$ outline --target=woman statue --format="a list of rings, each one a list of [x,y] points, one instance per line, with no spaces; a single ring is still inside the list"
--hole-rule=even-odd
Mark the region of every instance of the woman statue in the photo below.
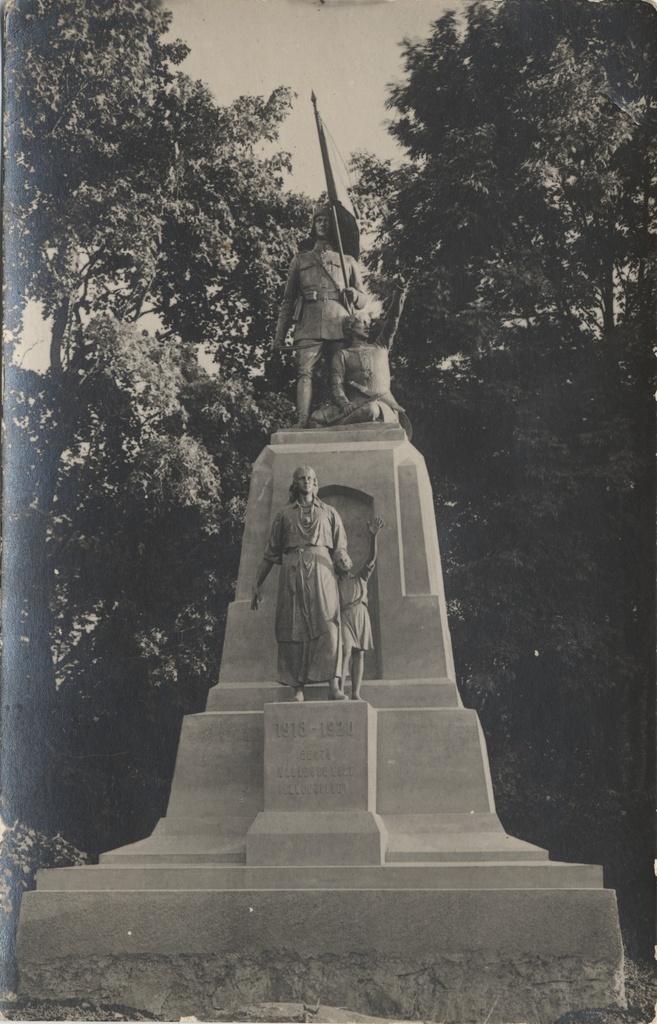
[[[261,598],[261,588],[273,565],[281,565],[275,627],[278,646],[277,681],[294,688],[294,700],[304,701],[304,685],[311,683],[329,683],[328,700],[347,700],[340,687],[342,650],[341,646],[339,596],[333,561],[334,553],[347,547],[347,539],[341,519],[336,509],[317,498],[318,483],[314,468],[302,466],[295,470],[290,491],[290,502],[278,512],[272,523],[269,541],[254,584],[251,608],[257,611]]]

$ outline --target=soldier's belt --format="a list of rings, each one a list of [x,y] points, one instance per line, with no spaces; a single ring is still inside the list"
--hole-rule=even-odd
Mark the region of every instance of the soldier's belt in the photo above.
[[[337,291],[335,294],[323,295],[319,294],[316,290],[311,292],[303,293],[302,298],[305,303],[323,302],[332,301],[340,301],[340,295]]]

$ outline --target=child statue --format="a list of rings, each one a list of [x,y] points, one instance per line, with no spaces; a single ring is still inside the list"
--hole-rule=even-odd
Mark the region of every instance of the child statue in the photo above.
[[[365,651],[373,649],[372,631],[368,609],[368,582],[374,570],[377,556],[377,534],[385,524],[381,517],[376,517],[372,523],[367,523],[371,539],[369,558],[356,576],[351,571],[353,563],[345,549],[339,549],[336,553],[334,559],[339,595],[343,652],[342,673],[340,687],[343,692],[346,676],[350,671],[352,684],[351,699],[358,701],[364,699],[359,695],[363,676]]]

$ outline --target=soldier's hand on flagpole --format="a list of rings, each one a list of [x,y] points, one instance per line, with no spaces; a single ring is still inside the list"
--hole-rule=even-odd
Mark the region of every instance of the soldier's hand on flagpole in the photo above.
[[[355,303],[358,294],[356,289],[350,287],[343,289],[342,295],[344,299],[349,305],[353,306]]]

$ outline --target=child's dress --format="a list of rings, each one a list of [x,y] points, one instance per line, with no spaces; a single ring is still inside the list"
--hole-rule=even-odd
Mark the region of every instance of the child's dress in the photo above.
[[[375,563],[366,563],[356,577],[351,573],[337,578],[340,600],[340,610],[342,629],[342,641],[344,647],[350,647],[362,650],[369,650],[373,649],[372,631],[368,609],[368,581],[374,571]]]

